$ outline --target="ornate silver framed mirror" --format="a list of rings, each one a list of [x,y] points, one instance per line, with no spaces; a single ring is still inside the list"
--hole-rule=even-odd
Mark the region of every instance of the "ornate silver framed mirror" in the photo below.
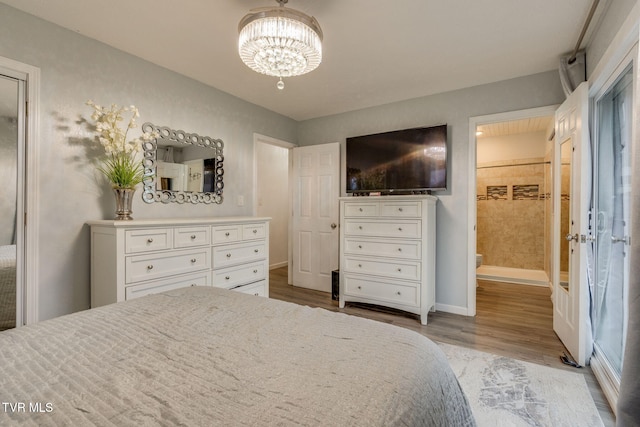
[[[221,204],[223,200],[223,177],[224,173],[223,164],[224,159],[223,152],[224,144],[222,140],[159,126],[147,122],[142,125],[142,132],[154,132],[159,136],[143,144],[143,163],[144,169],[143,192],[143,200],[147,203],[159,202],[166,203],[212,203]]]

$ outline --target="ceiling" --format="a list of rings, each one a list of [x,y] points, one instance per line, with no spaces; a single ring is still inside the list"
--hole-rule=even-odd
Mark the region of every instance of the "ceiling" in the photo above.
[[[483,133],[477,137],[479,138],[486,137],[494,137],[510,135],[514,135],[528,133],[544,132],[549,131],[554,119],[554,116],[541,116],[514,120],[503,122],[480,125],[477,126],[476,131]]]
[[[398,0],[290,0],[287,6],[317,18],[324,32],[323,61],[316,70],[306,75],[285,79],[285,90],[276,89],[277,79],[256,73],[242,63],[237,52],[238,21],[252,8],[276,5],[274,0],[30,0],[0,0],[6,4],[127,52],[253,103],[297,120],[305,120],[557,69],[559,57],[572,51],[589,12],[592,0],[545,0],[525,1],[503,0]],[[608,1],[602,1],[582,45],[587,43]]]

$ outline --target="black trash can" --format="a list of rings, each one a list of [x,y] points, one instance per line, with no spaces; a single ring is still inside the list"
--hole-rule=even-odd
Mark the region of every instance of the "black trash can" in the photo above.
[[[339,270],[336,270],[332,271],[332,300],[338,301],[339,299]]]

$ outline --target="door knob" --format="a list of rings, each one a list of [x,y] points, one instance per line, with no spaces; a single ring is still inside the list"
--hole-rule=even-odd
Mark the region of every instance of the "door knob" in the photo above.
[[[334,229],[338,226],[337,225],[336,223],[331,223],[330,227],[332,228],[330,229]]]
[[[569,233],[565,237],[566,240],[570,242],[570,241],[575,240],[577,243],[579,239],[579,236],[577,232],[575,235],[573,235]]]

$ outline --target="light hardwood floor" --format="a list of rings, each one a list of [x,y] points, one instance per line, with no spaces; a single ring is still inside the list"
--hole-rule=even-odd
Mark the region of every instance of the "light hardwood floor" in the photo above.
[[[287,267],[270,270],[270,297],[272,298],[349,314],[384,322],[411,329],[436,341],[452,344],[583,374],[585,378],[605,426],[615,426],[615,418],[590,368],[586,367],[578,369],[563,364],[558,357],[566,350],[552,329],[552,307],[549,288],[543,287],[484,281],[480,280],[477,290],[476,317],[470,317],[441,312],[430,313],[426,327],[420,324],[418,316],[386,308],[349,302],[344,309],[340,309],[329,293],[299,288],[287,284]]]

